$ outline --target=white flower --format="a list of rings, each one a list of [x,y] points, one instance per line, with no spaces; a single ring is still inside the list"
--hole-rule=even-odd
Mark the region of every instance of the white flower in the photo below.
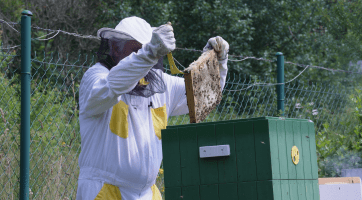
[[[310,106],[314,105],[314,102],[310,102],[309,105],[312,105]]]
[[[301,104],[300,103],[296,103],[295,106],[295,108],[300,109],[298,108],[302,108]]]
[[[312,115],[318,115],[318,111],[319,110],[316,109],[312,110]]]

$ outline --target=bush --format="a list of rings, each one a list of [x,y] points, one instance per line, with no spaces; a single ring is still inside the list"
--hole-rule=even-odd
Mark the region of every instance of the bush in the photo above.
[[[75,99],[76,92],[74,84],[67,88],[62,90],[50,84],[47,78],[42,80],[32,80],[31,89],[31,107],[30,120],[31,124],[30,133],[30,180],[29,185],[31,192],[30,199],[44,198],[51,199],[55,197],[58,199],[63,196],[75,196],[76,186],[78,175],[78,157],[80,150],[80,141],[78,115],[77,103]],[[20,76],[15,74],[10,79],[0,72],[0,91],[2,91],[0,98],[0,144],[0,167],[4,172],[0,177],[0,184],[4,189],[0,194],[0,199],[7,199],[18,198],[20,154],[20,86],[19,82]],[[8,72],[5,67],[7,66],[4,61],[1,66],[2,71]]]
[[[320,177],[325,177],[341,176],[341,170],[343,169],[361,167],[362,140],[362,111],[361,113],[362,105],[362,94],[360,89],[356,89],[354,94],[350,95],[349,100],[349,104],[344,108],[345,112],[339,119],[335,118],[324,123],[322,129],[317,133],[316,137],[319,172]]]

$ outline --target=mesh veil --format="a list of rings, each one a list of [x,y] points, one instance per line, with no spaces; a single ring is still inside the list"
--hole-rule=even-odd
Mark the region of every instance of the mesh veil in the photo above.
[[[98,52],[97,51],[98,62],[110,70],[113,67],[122,59],[129,55],[130,51],[135,52],[141,47],[131,46],[129,44],[127,47],[126,43],[134,39],[130,35],[113,30],[105,30],[97,34],[101,39],[101,43]],[[163,66],[163,58],[160,58],[157,63],[152,68],[144,78],[150,84],[144,85],[137,84],[135,88],[127,94],[145,97],[149,97],[157,93],[162,93],[166,91],[166,86],[163,80],[161,71],[164,72],[165,70]]]

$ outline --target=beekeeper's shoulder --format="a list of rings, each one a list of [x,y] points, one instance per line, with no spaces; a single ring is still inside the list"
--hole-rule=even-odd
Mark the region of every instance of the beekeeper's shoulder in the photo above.
[[[94,76],[98,76],[107,75],[109,72],[109,70],[101,64],[99,63],[94,64],[91,68],[87,69],[82,78],[82,80],[88,79],[93,77]]]
[[[100,63],[96,63],[85,72],[81,80],[81,84],[80,85],[86,84],[95,80],[92,79],[97,79],[97,77],[100,77],[107,76],[109,72],[109,70],[101,64]]]
[[[98,62],[88,69],[87,70],[84,75],[83,77],[84,77],[96,74],[108,74],[109,72],[109,70],[104,66],[100,63]]]

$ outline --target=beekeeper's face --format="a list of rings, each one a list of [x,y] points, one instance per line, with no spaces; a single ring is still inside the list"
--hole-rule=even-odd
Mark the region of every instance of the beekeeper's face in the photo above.
[[[114,59],[115,63],[117,63],[124,58],[128,56],[133,52],[137,52],[138,50],[142,48],[142,44],[138,42],[135,40],[129,40],[131,41],[127,41],[124,45],[123,48],[120,48],[120,45],[114,44],[112,46],[112,58]]]

